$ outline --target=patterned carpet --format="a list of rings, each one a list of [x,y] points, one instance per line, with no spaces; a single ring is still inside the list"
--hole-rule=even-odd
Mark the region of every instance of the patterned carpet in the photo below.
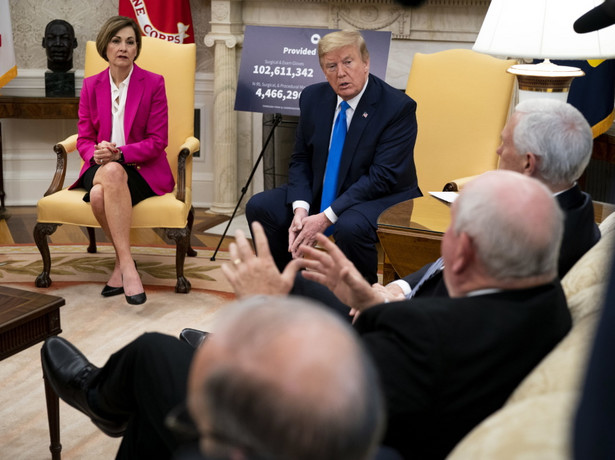
[[[106,283],[114,266],[114,252],[112,246],[99,244],[97,254],[88,254],[85,245],[50,245],[51,257],[51,283],[60,281]],[[175,260],[175,247],[132,247],[133,255],[145,286],[175,286],[176,281]],[[4,246],[0,245],[0,283],[33,282],[42,270],[42,259],[36,247],[31,245],[18,245]],[[214,250],[198,248],[196,257],[187,257],[184,266],[184,275],[190,282],[193,288],[222,292],[232,292],[220,268],[221,264],[228,260],[228,252],[218,251],[215,262],[211,260]]]

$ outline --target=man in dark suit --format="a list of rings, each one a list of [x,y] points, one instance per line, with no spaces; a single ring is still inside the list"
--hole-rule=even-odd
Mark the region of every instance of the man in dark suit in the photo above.
[[[228,306],[217,320],[214,334],[208,336],[198,350],[174,337],[153,333],[144,334],[112,355],[103,368],[97,368],[73,345],[61,337],[48,338],[40,352],[45,376],[62,399],[85,414],[108,435],[123,437],[116,459],[201,459],[195,449],[178,451],[180,444],[200,438],[201,453],[211,459],[372,460],[383,431],[384,409],[376,369],[350,327],[334,315],[312,302],[301,298],[251,298]],[[325,354],[338,363],[335,367],[321,357]]]
[[[260,226],[254,223],[253,231],[259,257],[255,256],[248,241],[239,232],[236,244],[230,246],[232,264],[223,265],[223,271],[240,297],[259,293],[282,294],[290,292],[298,267],[306,267],[303,276],[324,284],[344,303],[359,313],[354,325],[379,370],[388,409],[388,422],[384,443],[400,451],[406,459],[442,459],[477,424],[500,407],[519,383],[570,330],[571,319],[557,275],[557,258],[563,230],[562,214],[549,189],[536,180],[511,171],[491,171],[480,176],[465,187],[451,208],[451,224],[443,239],[444,278],[451,297],[415,299],[386,304],[387,297],[368,283],[335,245],[321,234],[316,238],[323,250],[304,246],[306,258],[292,261],[281,274],[277,273]]]
[[[281,271],[292,258],[301,256],[301,245],[314,245],[316,234],[329,228],[337,244],[370,283],[377,282],[377,219],[381,212],[393,204],[422,195],[417,184],[413,153],[416,136],[416,103],[405,94],[369,73],[369,53],[359,31],[338,31],[325,35],[318,44],[319,62],[328,81],[304,88],[300,100],[300,118],[288,174],[288,185],[254,195],[245,206],[248,223],[259,221],[265,229],[273,257]],[[337,136],[333,128],[338,116],[345,116],[343,148],[339,157],[332,153]]]
[[[615,259],[612,259],[610,275],[602,312],[597,327],[577,408],[573,424],[573,459],[578,460],[590,459],[595,460],[605,460],[615,458],[615,442],[613,435],[615,428],[615,397],[613,391],[615,383],[615,368],[613,364],[613,353],[615,349],[615,282]],[[607,0],[581,16],[574,24],[574,29],[579,33],[588,33],[608,27],[612,28],[615,23],[615,0]]]
[[[558,274],[561,279],[578,259],[600,239],[600,233],[595,221],[591,196],[581,190],[576,182],[590,161],[593,145],[591,128],[581,113],[571,105],[557,100],[531,99],[519,104],[502,132],[502,142],[496,153],[501,156],[499,169],[516,171],[539,180],[551,190],[564,214],[564,233],[559,255]],[[449,296],[442,274],[442,266],[425,276],[433,264],[428,264],[417,271],[386,286],[386,291],[381,285],[373,285],[374,290],[383,290],[390,302],[412,297]],[[302,277],[298,277],[291,293],[312,298],[340,311],[346,311],[347,307],[325,286],[311,282]]]
[[[612,392],[615,385],[615,366],[613,366],[613,355],[615,348],[615,259],[611,254],[610,274],[608,278],[606,294],[588,358],[586,370],[581,387],[578,405],[574,414],[572,440],[573,452],[572,459],[577,460],[607,460],[615,458],[615,442],[613,435],[615,428],[615,397]],[[615,1],[613,1],[613,19],[615,23]]]

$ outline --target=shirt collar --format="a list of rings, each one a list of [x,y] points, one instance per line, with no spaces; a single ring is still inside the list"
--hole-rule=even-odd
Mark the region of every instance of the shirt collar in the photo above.
[[[361,91],[358,95],[351,99],[347,101],[350,107],[353,111],[354,112],[361,98],[364,93],[369,82],[369,78],[367,78],[365,83]],[[343,99],[338,95],[337,98],[337,103],[336,107],[340,107],[339,106]]]
[[[501,292],[502,290],[503,289],[495,288],[487,288],[483,289],[479,289],[471,291],[467,293],[466,293],[465,297],[471,297],[485,295]]]
[[[115,84],[111,75],[111,71],[109,68],[109,74],[111,85],[112,90],[118,90],[122,88],[126,88],[127,87],[129,83],[134,69],[134,65],[133,65],[127,77],[120,83],[119,87]]]
[[[558,197],[557,196],[566,192],[570,190],[576,186],[577,184],[577,182],[575,181],[572,186],[564,190],[562,190],[558,192],[553,194],[554,197]]]

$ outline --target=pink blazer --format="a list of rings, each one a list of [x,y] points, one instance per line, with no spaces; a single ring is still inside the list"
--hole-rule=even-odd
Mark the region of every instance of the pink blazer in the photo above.
[[[124,154],[125,162],[134,164],[156,194],[161,195],[172,191],[174,187],[174,179],[166,157],[165,147],[168,143],[168,109],[163,76],[142,69],[135,64],[128,89],[126,103],[124,124],[126,145],[118,146]],[[96,144],[102,141],[110,141],[112,125],[110,78],[108,68],[100,73],[84,79],[80,96],[77,149],[84,162],[80,176],[90,167]],[[75,188],[76,183],[69,187]]]

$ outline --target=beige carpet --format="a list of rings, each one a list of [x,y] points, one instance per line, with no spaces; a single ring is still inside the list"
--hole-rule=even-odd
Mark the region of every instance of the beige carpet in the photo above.
[[[102,366],[110,354],[142,333],[148,331],[158,331],[176,336],[185,327],[194,327],[212,331],[216,315],[225,304],[233,298],[233,294],[194,289],[188,294],[177,294],[168,286],[154,286],[146,281],[147,302],[141,306],[129,306],[122,296],[104,299],[99,294],[105,281],[80,283],[56,281],[50,289],[36,289],[32,283],[6,283],[7,273],[5,269],[4,278],[0,275],[0,284],[60,296],[66,299],[66,305],[61,308],[62,336],[74,343],[95,365]],[[40,344],[0,362],[0,459],[23,460],[50,459],[49,438],[44,391],[40,361]],[[61,440],[63,447],[62,458],[66,460],[75,459],[113,459],[121,439],[110,438],[101,433],[84,415],[60,401]],[[3,254],[1,264],[16,260],[12,255]],[[147,258],[143,255],[135,255],[136,259],[145,265]],[[194,285],[204,281],[189,277]]]
[[[85,245],[50,245],[51,261],[51,283],[62,281],[107,282],[114,265],[114,252],[111,245],[98,245],[98,252],[94,254],[87,253]],[[175,248],[165,247],[145,247],[133,246],[131,250],[144,284],[149,285],[174,287],[176,283],[175,258]],[[0,283],[29,282],[33,283],[42,270],[42,260],[37,248],[32,245],[0,245]],[[197,249],[197,257],[185,257],[184,274],[194,288],[228,292],[233,292],[221,271],[221,264],[228,260],[228,253],[224,251],[217,252],[215,261],[210,260],[214,252],[210,249]]]

